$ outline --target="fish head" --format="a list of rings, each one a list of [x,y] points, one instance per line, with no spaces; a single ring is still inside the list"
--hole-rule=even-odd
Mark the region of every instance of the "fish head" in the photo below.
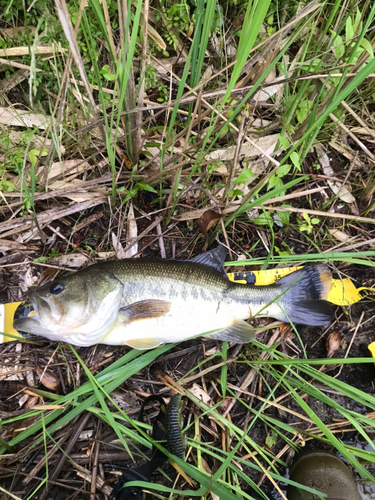
[[[123,290],[123,284],[112,274],[97,266],[92,266],[72,275],[55,280],[48,284],[29,291],[29,297],[35,312],[35,317],[16,320],[14,325],[16,329],[44,336],[52,340],[58,340],[70,342],[79,345],[91,345],[99,342],[115,319],[120,306]],[[81,343],[73,342],[72,338],[78,335]]]

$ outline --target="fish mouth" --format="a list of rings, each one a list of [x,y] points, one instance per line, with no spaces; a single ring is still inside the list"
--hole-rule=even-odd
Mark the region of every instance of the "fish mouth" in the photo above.
[[[15,319],[13,323],[13,327],[19,332],[36,335],[40,335],[55,341],[54,332],[51,331],[43,327],[40,322],[36,316],[31,317]],[[59,338],[56,339],[59,340]]]

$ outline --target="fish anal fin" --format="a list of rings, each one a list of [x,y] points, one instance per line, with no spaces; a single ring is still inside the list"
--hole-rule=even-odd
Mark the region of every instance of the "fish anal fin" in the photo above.
[[[152,349],[157,347],[163,344],[163,342],[158,341],[152,338],[143,338],[139,339],[132,339],[128,340],[123,344],[138,350],[143,350]]]
[[[242,320],[238,320],[228,327],[224,329],[214,333],[206,336],[208,338],[223,341],[229,341],[239,343],[247,343],[253,341],[255,338],[255,331],[249,324]]]
[[[125,323],[130,323],[133,321],[145,319],[156,318],[163,316],[169,312],[171,308],[171,302],[162,300],[151,299],[147,299],[142,301],[136,302],[127,306],[120,308],[119,313],[124,316]]]

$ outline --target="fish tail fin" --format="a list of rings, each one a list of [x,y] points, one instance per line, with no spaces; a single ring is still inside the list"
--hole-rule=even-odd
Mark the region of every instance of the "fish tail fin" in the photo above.
[[[285,291],[284,297],[287,304],[284,317],[279,317],[278,319],[298,324],[303,324],[313,326],[325,326],[331,321],[333,316],[331,307],[327,299],[331,286],[331,273],[328,267],[321,264],[306,265],[303,269],[292,273],[282,278],[278,282],[278,286]]]

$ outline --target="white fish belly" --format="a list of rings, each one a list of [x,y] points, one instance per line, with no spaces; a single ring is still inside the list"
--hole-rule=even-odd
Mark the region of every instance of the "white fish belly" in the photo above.
[[[234,307],[233,303],[218,302],[201,300],[187,301],[181,298],[176,297],[172,302],[170,311],[166,314],[158,318],[138,319],[126,325],[126,318],[119,314],[113,327],[101,341],[101,343],[112,345],[117,345],[126,344],[128,341],[138,339],[151,338],[160,343],[175,342],[182,341],[200,334],[211,332],[219,329],[223,329],[233,324],[236,319],[246,319],[249,315],[249,311],[248,307]]]

